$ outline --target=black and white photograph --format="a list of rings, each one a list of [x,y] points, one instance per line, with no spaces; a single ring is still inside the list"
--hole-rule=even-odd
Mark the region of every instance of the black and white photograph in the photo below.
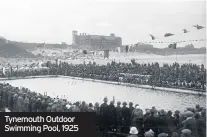
[[[16,115],[21,113],[26,115],[32,114],[27,112],[33,112],[40,115],[44,113],[50,114],[55,113],[62,114],[62,120],[71,120],[78,119],[85,124],[90,124],[94,122],[94,130],[97,137],[206,137],[206,0],[0,0],[0,111],[5,117],[7,122],[11,122],[8,114]],[[26,131],[23,127],[5,125],[2,130],[16,133]],[[88,136],[87,129],[79,126],[73,125],[73,136],[78,136],[74,132],[81,132]],[[94,121],[86,117],[84,122],[84,117],[86,113],[94,114]],[[59,121],[51,118],[46,119],[52,122],[62,122],[59,116]],[[83,115],[72,118],[75,112],[79,112]],[[70,125],[63,125],[61,131],[68,129]],[[63,118],[67,113],[71,115],[70,119]],[[30,126],[26,132],[35,132]]]

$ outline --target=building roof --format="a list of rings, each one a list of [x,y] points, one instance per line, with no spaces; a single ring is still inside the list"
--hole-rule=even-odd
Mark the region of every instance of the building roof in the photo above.
[[[0,35],[0,39],[2,39],[6,40],[6,38],[5,38],[1,36]]]

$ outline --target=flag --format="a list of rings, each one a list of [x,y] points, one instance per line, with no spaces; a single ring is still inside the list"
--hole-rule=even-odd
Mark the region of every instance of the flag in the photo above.
[[[2,69],[3,75],[6,75],[4,66]]]
[[[186,29],[183,29],[184,34],[185,33],[186,33],[190,32]]]
[[[167,47],[169,48],[174,49],[178,48],[176,47],[177,45],[177,43],[173,43],[175,44],[171,44]]]
[[[199,29],[203,29],[204,27],[197,24],[198,25],[193,25],[193,27],[196,27],[199,31]]]
[[[13,69],[11,65],[10,68],[10,73],[12,76]]]
[[[155,37],[153,35],[149,34],[151,36],[152,40],[155,40]]]
[[[166,37],[173,36],[175,34],[169,33],[167,33],[163,36]]]

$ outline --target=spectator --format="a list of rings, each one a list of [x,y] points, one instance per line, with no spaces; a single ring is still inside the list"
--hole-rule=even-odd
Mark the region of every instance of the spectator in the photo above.
[[[131,134],[127,137],[138,137],[138,131],[136,127],[131,127],[130,130],[129,134]]]

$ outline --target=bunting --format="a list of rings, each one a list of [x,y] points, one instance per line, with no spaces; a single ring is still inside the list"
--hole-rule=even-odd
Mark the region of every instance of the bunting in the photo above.
[[[190,32],[186,29],[183,29],[184,34],[185,33],[186,33]]]
[[[193,25],[193,27],[197,28],[197,30],[203,29],[204,27],[200,25],[196,24],[198,25]],[[176,34],[169,33],[165,33],[164,37],[169,37],[174,35]],[[182,29],[183,33],[186,33],[191,32],[186,29]],[[153,40],[157,39],[153,36],[155,35],[149,34],[152,40]]]
[[[155,37],[153,35],[149,34],[151,36],[152,40],[155,40]]]
[[[204,28],[204,27],[197,24],[198,25],[193,25],[193,27],[195,27],[199,30]]]
[[[169,33],[167,33],[163,36],[166,37],[173,36],[175,34]]]
[[[152,41],[146,42],[148,41],[139,42],[142,43],[149,44],[160,43],[164,44],[167,43],[165,44],[170,43],[181,43],[194,42],[202,41],[206,41],[206,39],[196,39],[198,40],[193,40],[179,41],[174,41],[170,42],[162,41]],[[134,46],[138,45],[138,43],[136,44],[134,44]]]

